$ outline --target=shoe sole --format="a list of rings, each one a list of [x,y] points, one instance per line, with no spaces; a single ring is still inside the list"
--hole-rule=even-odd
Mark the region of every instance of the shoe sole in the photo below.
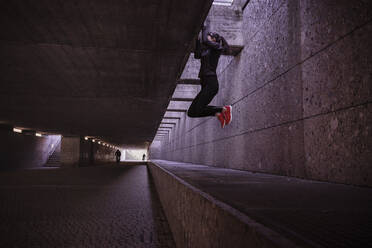
[[[233,106],[229,105],[225,107],[230,107],[230,119],[229,123],[225,124],[228,125],[232,122],[232,107]]]

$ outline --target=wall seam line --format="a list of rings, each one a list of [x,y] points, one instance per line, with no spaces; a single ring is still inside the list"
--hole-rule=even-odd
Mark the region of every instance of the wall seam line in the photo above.
[[[358,30],[371,23],[372,19],[371,19],[356,27],[347,33],[341,36],[333,42],[330,43],[316,52],[312,54],[308,57],[297,63],[286,70],[265,83],[251,92],[237,100],[231,104],[233,106],[241,101],[246,98],[260,90],[271,83],[289,72],[296,67],[303,64],[303,63],[331,47],[335,44],[352,34],[354,32]],[[207,122],[213,118],[210,118],[198,124],[185,132],[186,133],[190,132],[194,129],[202,125]],[[175,140],[179,138],[179,136],[174,139],[172,140]]]
[[[326,115],[340,112],[355,108],[367,106],[367,105],[372,104],[372,100],[370,100],[365,102],[358,104],[346,107],[340,108],[336,110],[324,112],[293,120],[288,121],[274,125],[253,130],[245,130],[237,134],[226,137],[221,138],[206,142],[199,143],[194,145],[172,150],[167,151],[167,153],[194,147],[196,146],[203,145],[220,141],[240,136],[246,134],[251,133],[255,133],[267,130],[273,128],[279,127],[311,119]]]

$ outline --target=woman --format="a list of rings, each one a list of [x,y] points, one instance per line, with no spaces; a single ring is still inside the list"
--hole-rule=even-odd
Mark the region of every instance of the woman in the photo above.
[[[202,32],[202,42],[198,38],[196,45],[194,56],[197,59],[201,59],[201,68],[200,66],[199,76],[201,84],[201,90],[190,106],[187,113],[189,117],[193,118],[198,117],[216,116],[220,123],[222,128],[230,123],[232,119],[232,105],[224,106],[214,106],[208,105],[218,92],[218,81],[216,73],[219,58],[222,52],[227,52],[229,48],[229,45],[223,37],[216,33],[206,31],[206,27],[203,25]]]

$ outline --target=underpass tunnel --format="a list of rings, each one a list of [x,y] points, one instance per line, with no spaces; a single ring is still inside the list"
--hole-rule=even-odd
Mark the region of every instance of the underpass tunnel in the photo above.
[[[5,1],[0,9],[0,225],[1,234],[0,247],[173,247],[198,248],[219,247],[372,247],[372,51],[372,1],[264,0],[208,0],[92,1],[56,0],[32,2],[23,0]],[[189,110],[196,98],[208,85],[207,77],[200,72],[210,52],[202,40],[202,27],[225,38],[229,48],[220,52],[215,75],[218,89],[209,106],[231,107],[231,120],[224,113],[196,118]],[[198,58],[198,45],[205,49]]]

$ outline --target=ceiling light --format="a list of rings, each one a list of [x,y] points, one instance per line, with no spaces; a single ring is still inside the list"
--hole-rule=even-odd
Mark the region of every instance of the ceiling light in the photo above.
[[[42,137],[42,134],[38,133],[35,133],[35,136],[40,137]]]
[[[20,133],[22,133],[22,130],[21,129],[13,128],[13,132]]]
[[[227,6],[231,6],[233,1],[234,0],[214,0],[213,3],[213,5],[218,5]]]

